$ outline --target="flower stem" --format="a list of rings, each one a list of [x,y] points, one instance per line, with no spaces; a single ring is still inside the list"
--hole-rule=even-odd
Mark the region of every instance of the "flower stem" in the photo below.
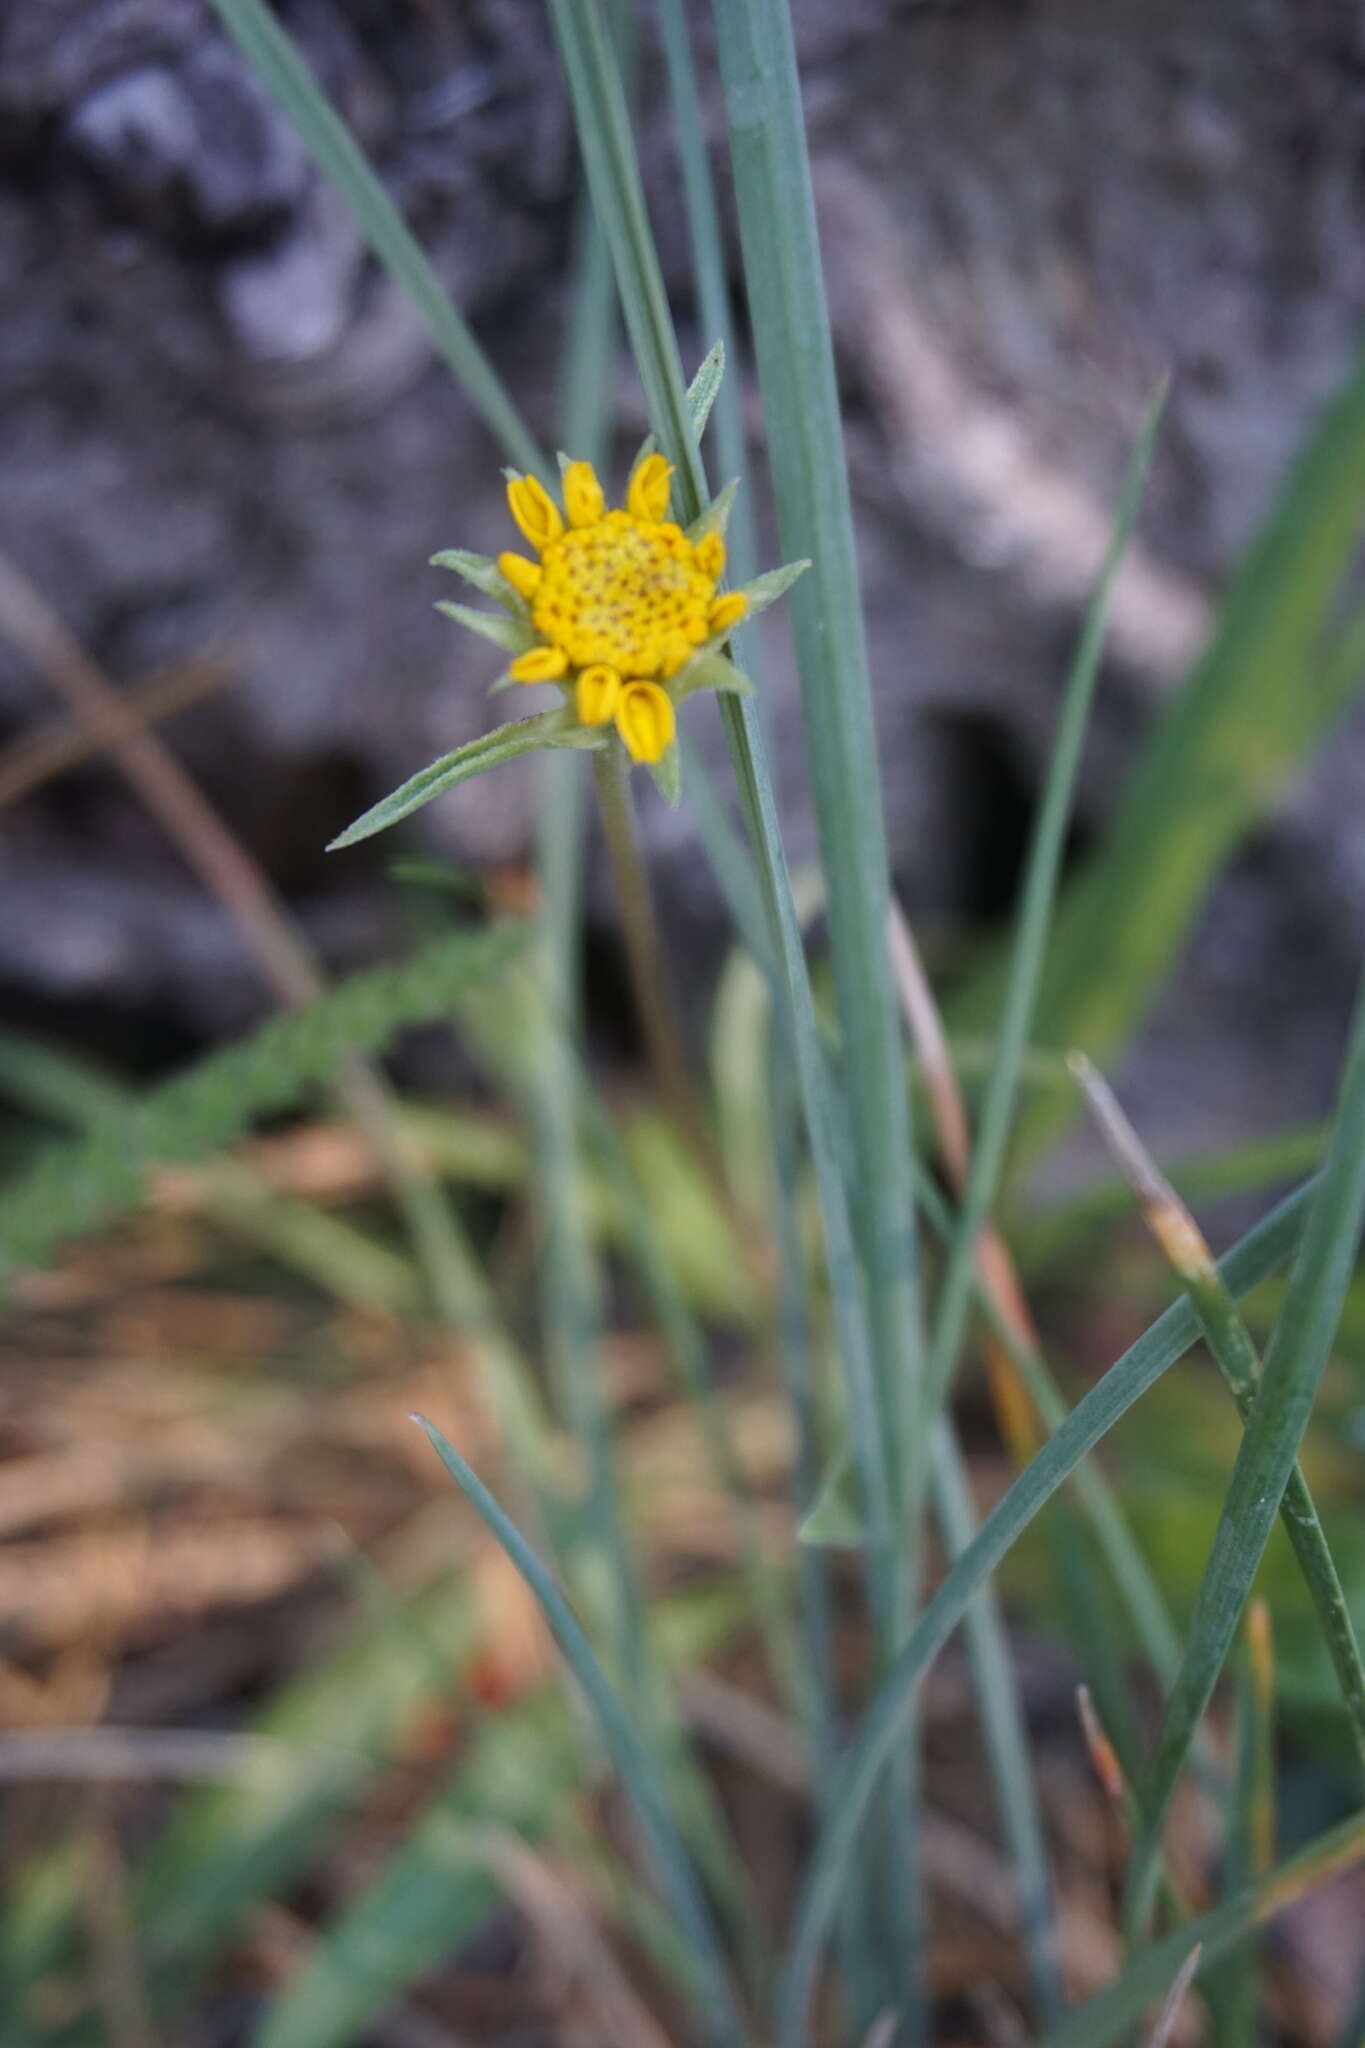
[[[660,1089],[706,1171],[730,1200],[722,1167],[691,1078],[666,980],[650,883],[637,840],[627,761],[621,742],[613,735],[607,746],[592,755],[596,790],[618,899],[632,991],[650,1063]]]

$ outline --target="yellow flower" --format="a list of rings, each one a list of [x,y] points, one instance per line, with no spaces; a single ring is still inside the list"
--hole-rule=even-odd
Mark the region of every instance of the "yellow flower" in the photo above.
[[[560,709],[517,722],[520,733],[536,727],[536,745],[580,747],[612,744],[607,729],[612,727],[632,759],[657,769],[661,788],[675,801],[679,785],[675,743],[678,704],[697,690],[749,694],[753,685],[721,650],[736,624],[772,603],[807,565],[799,562],[770,572],[740,591],[720,591],[726,568],[725,521],[735,486],[730,485],[688,532],[668,518],[673,468],[661,454],[648,453],[635,463],[622,506],[610,508],[593,465],[561,456],[561,497],[557,501],[535,475],[509,473],[507,504],[532,553],[504,552],[494,560],[455,548],[432,558],[498,601],[498,612],[477,612],[458,604],[440,608],[509,652],[503,682],[556,685],[564,701]]]
[[[726,565],[721,533],[711,530],[694,542],[667,516],[672,467],[661,455],[649,454],[637,464],[629,483],[625,509],[607,509],[604,491],[590,463],[568,462],[562,476],[566,519],[534,476],[514,476],[507,487],[511,514],[540,559],[505,552],[498,558],[497,569],[528,606],[537,643],[512,661],[507,672],[517,682],[559,681],[573,690],[580,723],[605,724],[613,718],[634,760],[657,761],[674,734],[673,706],[658,685],[676,676],[699,647],[743,616],[747,600],[737,592],[718,598],[717,587]]]

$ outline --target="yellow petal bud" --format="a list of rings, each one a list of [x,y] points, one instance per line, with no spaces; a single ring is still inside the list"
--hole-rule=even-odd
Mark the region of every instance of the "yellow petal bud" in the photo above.
[[[576,689],[576,708],[581,724],[594,726],[609,723],[615,711],[621,688],[621,680],[616,670],[604,664],[593,664],[583,669],[578,678]]]
[[[709,611],[709,629],[712,634],[727,630],[743,618],[748,608],[748,601],[742,593],[734,592],[725,595],[715,601]]]
[[[602,517],[605,509],[605,500],[602,487],[591,464],[585,461],[570,463],[564,472],[562,482],[566,511],[570,526],[582,527],[594,524]]]
[[[542,569],[524,557],[512,552],[503,552],[497,559],[497,566],[500,573],[519,595],[528,602],[534,598],[542,579]]]
[[[627,496],[627,507],[631,516],[640,521],[657,522],[663,520],[668,507],[672,467],[661,454],[655,453],[647,456],[638,464],[630,480]]]
[[[636,680],[623,684],[614,712],[616,725],[632,761],[653,764],[660,760],[674,737],[676,722],[674,706],[663,690],[650,681]]]
[[[701,571],[713,581],[718,580],[725,567],[726,553],[724,541],[721,535],[713,530],[704,535],[696,545],[695,560]]]
[[[516,657],[509,665],[508,673],[513,680],[526,684],[556,681],[564,675],[568,666],[567,657],[562,648],[551,646],[536,646]]]
[[[561,513],[539,480],[532,475],[510,478],[507,488],[509,507],[513,517],[525,538],[540,551],[562,533],[564,523]]]

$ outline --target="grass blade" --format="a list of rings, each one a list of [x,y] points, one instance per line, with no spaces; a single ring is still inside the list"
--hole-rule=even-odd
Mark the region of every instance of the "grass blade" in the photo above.
[[[277,101],[322,171],[331,179],[354,214],[377,257],[401,285],[425,321],[434,342],[502,449],[523,469],[545,469],[544,460],[483,351],[451,303],[442,282],[284,28],[264,0],[212,0],[219,18]]]
[[[1197,1338],[1199,1328],[1191,1306],[1183,1300],[1171,1306],[1084,1397],[998,1503],[924,1609],[888,1677],[882,1682],[830,1791],[828,1817],[818,1837],[807,1868],[780,1991],[779,2048],[803,2048],[807,2040],[807,2008],[825,1934],[841,1893],[846,1869],[863,1818],[914,1701],[919,1684],[976,1593],[1025,1528],[1107,1432]],[[1227,1254],[1221,1266],[1230,1287],[1238,1296],[1263,1279],[1294,1248],[1319,1182],[1311,1182],[1290,1196]]]
[[[1144,1834],[1135,1852],[1127,1893],[1127,1919],[1132,1929],[1146,1925],[1162,1829],[1190,1744],[1221,1669],[1291,1474],[1327,1359],[1355,1257],[1365,1206],[1365,987],[1362,983],[1341,1081],[1332,1138],[1291,1273],[1285,1301],[1272,1336],[1195,1607],[1181,1669],[1168,1701],[1143,1800]]]
[[[1020,1918],[1038,2017],[1046,2026],[1056,2019],[1063,2005],[1059,1943],[1023,1712],[1005,1630],[992,1588],[987,1582],[966,1610],[965,1625],[977,1700],[998,1806],[1016,1877]],[[955,1562],[967,1550],[977,1529],[965,1466],[954,1428],[946,1417],[937,1430],[931,1461],[931,1483],[935,1508],[949,1559]]]
[[[543,1563],[483,1484],[435,1426],[416,1417],[443,1464],[526,1582],[592,1711],[607,1750],[630,1797],[663,1888],[692,1949],[697,1974],[692,1992],[708,2038],[726,2048],[748,2040],[747,2030],[731,1989],[725,1959],[708,1909],[659,1786],[651,1760],[631,1720],[608,1683],[582,1629]]]
[[[1249,1421],[1262,1368],[1256,1348],[1194,1219],[1148,1155],[1112,1093],[1083,1055],[1074,1055],[1072,1065],[1101,1130],[1138,1196],[1150,1230],[1185,1285],[1213,1359],[1244,1423]],[[1365,1765],[1365,1673],[1347,1598],[1305,1477],[1295,1463],[1280,1503],[1280,1514],[1316,1613],[1334,1668],[1360,1760]]]
[[[1164,1996],[1195,1946],[1202,1950],[1196,1977],[1281,1911],[1365,1858],[1365,1814],[1357,1814],[1331,1829],[1265,1879],[1151,1947],[1102,1992],[1074,2010],[1039,2043],[1039,2048],[1104,2048],[1137,2025],[1150,2004]]]
[[[979,1236],[995,1197],[1018,1092],[1021,1065],[1034,1016],[1076,774],[1098,674],[1113,580],[1135,523],[1165,401],[1163,389],[1150,408],[1130,460],[1110,543],[1088,610],[1065,690],[1042,803],[1029,853],[1003,1000],[1000,1007],[996,1049],[935,1327],[926,1387],[927,1412],[934,1413],[945,1399],[966,1324]]]
[[[1355,692],[1365,674],[1365,618],[1358,613],[1333,639],[1325,638],[1333,599],[1355,549],[1365,514],[1365,359],[1363,354],[1339,396],[1326,407],[1226,598],[1212,641],[1185,686],[1173,694],[1141,752],[1101,851],[1063,898],[1038,1013],[1038,1036],[1044,1044],[1082,1048],[1098,1061],[1114,1052],[1143,1019],[1221,865]],[[1042,1142],[1071,1111],[1071,1099],[1056,1090],[1033,1103],[1021,1129],[1030,1147]],[[999,976],[988,972],[955,1013],[965,1028],[979,1028],[995,1013]]]
[[[854,1155],[853,1225],[867,1286],[867,1318],[889,1451],[893,1499],[901,1494],[909,1449],[910,1381],[920,1350],[908,1117],[899,1028],[884,937],[888,904],[888,862],[876,765],[878,758],[842,434],[790,18],[785,0],[725,0],[714,12],[753,334],[783,552],[813,564],[791,593],[791,617],[801,679],[803,718],[829,910],[829,941]]]

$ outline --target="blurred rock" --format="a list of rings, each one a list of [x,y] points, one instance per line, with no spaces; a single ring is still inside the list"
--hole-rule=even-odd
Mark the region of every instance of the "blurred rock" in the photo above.
[[[1264,512],[1291,451],[1348,366],[1365,311],[1365,15],[1334,0],[1249,0],[1237,10],[1192,10],[1171,0],[1035,0],[1028,6],[804,0],[796,8],[858,509],[896,875],[929,938],[1007,907],[1068,651],[1136,423],[1160,372],[1176,380],[1139,544],[1126,572],[1080,805],[1081,838],[1100,828],[1143,722],[1200,641],[1211,599]],[[49,0],[0,15],[0,411],[6,426],[0,542],[120,682],[226,639],[238,683],[167,728],[176,748],[341,966],[373,951],[375,878],[388,844],[326,860],[324,841],[366,802],[486,721],[484,651],[436,617],[430,554],[457,541],[494,551],[507,536],[497,456],[421,329],[201,0]],[[418,10],[292,0],[281,10],[536,427],[550,440],[573,222],[574,154],[551,41],[538,0],[437,0]],[[1184,1143],[1320,1108],[1365,921],[1365,725],[1358,716],[1236,868],[1131,1069],[1140,1100],[1161,1095]],[[0,817],[0,982],[25,1000],[171,1009],[190,1031],[220,1030],[256,1000],[251,965],[121,784],[89,766]],[[467,862],[518,858],[528,842],[533,780],[511,768],[422,814],[420,837]],[[670,286],[695,357],[685,235],[657,64],[646,52],[641,146]],[[699,963],[715,955],[724,927],[685,822],[646,805],[671,915]],[[812,846],[793,685],[779,637],[767,690],[793,851]],[[0,637],[0,738],[18,737],[56,716],[54,695]],[[644,424],[623,357],[617,419],[622,467]],[[703,706],[698,737],[719,762],[714,724]]]

